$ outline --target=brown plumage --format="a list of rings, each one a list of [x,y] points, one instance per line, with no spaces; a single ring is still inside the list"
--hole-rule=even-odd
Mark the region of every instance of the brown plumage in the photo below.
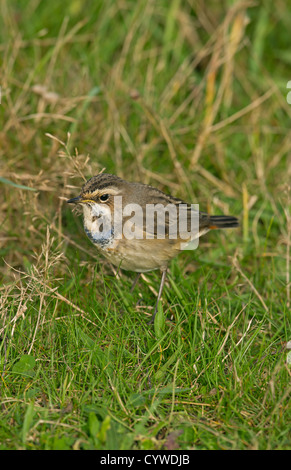
[[[114,175],[103,173],[89,179],[84,185],[79,196],[66,202],[82,205],[84,214],[84,227],[88,236],[102,254],[116,266],[139,273],[159,269],[163,272],[161,285],[155,310],[152,320],[154,319],[165,279],[165,274],[170,260],[175,256],[192,240],[198,238],[212,229],[221,228],[232,228],[238,226],[238,218],[231,216],[211,216],[204,212],[199,212],[189,204],[148,185],[134,182],[128,182]],[[141,216],[135,219],[135,237],[130,238],[131,233],[124,230],[132,220],[134,208],[140,209]],[[120,215],[121,219],[122,233],[118,236],[113,222],[114,216]],[[148,222],[148,210],[152,210],[153,204],[157,210],[151,225]],[[184,229],[175,235],[177,228],[185,222]],[[102,219],[103,232],[101,232],[99,219]],[[193,219],[196,224],[193,230]],[[107,223],[107,229],[103,228]],[[166,212],[165,208],[170,208]]]

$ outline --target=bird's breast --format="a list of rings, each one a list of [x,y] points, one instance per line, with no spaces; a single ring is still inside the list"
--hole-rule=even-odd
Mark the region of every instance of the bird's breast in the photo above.
[[[84,228],[85,232],[92,243],[102,250],[106,249],[115,245],[114,228],[112,224],[111,215],[110,210],[105,207],[100,210],[100,206],[96,204],[93,208],[84,207]]]

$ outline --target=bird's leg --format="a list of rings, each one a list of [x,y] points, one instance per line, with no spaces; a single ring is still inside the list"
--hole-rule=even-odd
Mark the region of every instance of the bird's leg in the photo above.
[[[141,275],[141,273],[137,273],[137,275],[131,287],[130,292],[131,293],[132,293]]]
[[[167,269],[163,270],[162,273],[161,281],[160,285],[157,300],[154,313],[153,314],[149,322],[149,324],[150,324],[154,323],[155,317],[158,309],[158,305],[161,297],[164,285],[167,273]]]

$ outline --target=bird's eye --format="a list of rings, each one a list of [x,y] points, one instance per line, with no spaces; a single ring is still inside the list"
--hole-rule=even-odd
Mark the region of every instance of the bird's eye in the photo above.
[[[106,202],[108,200],[109,196],[108,194],[104,194],[100,196],[100,201],[102,202]]]

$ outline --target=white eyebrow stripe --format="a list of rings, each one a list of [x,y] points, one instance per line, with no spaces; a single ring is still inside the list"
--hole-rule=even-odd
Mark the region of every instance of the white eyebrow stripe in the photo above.
[[[109,188],[102,188],[101,190],[97,189],[96,190],[92,192],[88,192],[83,195],[83,197],[88,197],[86,196],[93,198],[96,196],[100,196],[104,194],[116,195],[120,194],[120,190],[116,187],[111,187]]]

